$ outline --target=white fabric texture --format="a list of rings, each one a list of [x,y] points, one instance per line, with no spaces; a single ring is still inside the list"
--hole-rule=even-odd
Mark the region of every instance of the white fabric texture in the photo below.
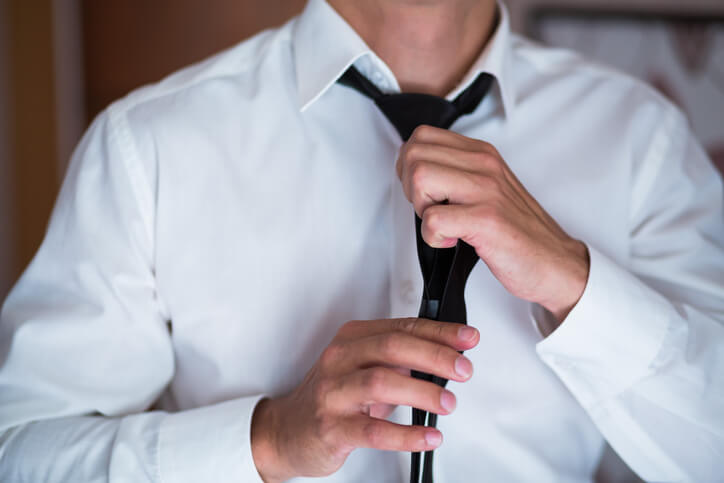
[[[97,118],[76,150],[40,250],[2,307],[0,334],[0,481],[259,482],[250,447],[250,420],[259,397],[283,395],[297,384],[345,321],[416,315],[423,287],[415,249],[413,214],[394,171],[400,137],[370,100],[335,81],[353,63],[385,92],[400,91],[392,72],[324,0],[311,0],[301,16],[114,103]],[[468,353],[477,371],[469,383],[448,385],[458,398],[458,410],[438,421],[446,441],[436,453],[435,482],[502,481],[590,482],[606,439],[636,473],[652,481],[720,481],[724,470],[724,231],[722,182],[678,111],[648,87],[566,51],[543,48],[510,33],[504,7],[495,36],[450,99],[482,72],[494,74],[496,86],[475,112],[456,121],[452,130],[494,144],[524,185],[569,234],[587,243],[591,256],[590,277],[582,299],[559,328],[548,334],[544,310],[509,295],[480,262],[466,287],[468,322],[481,330],[481,345]],[[358,449],[328,482],[407,481],[410,455]],[[393,419],[409,423],[410,408],[398,408]]]

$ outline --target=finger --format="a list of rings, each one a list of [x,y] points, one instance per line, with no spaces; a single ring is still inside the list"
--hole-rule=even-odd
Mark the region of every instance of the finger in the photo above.
[[[434,127],[427,125],[422,125],[414,130],[408,142],[430,144],[437,144],[468,151],[481,151],[498,152],[491,144],[481,140],[467,137],[449,130]]]
[[[493,145],[481,140],[467,137],[451,131],[426,125],[422,125],[415,130],[408,141],[404,144],[396,164],[398,177],[402,180],[407,166],[411,166],[420,160],[425,160],[462,169],[467,171],[480,173],[493,178],[504,179],[516,196],[511,196],[530,206],[533,210],[538,212],[543,211],[533,199]]]
[[[445,145],[406,142],[400,150],[396,165],[397,174],[401,180],[406,170],[416,162],[427,161],[471,172],[480,167],[477,161],[480,154]]]
[[[442,435],[437,429],[420,426],[410,426],[402,425],[383,420],[360,415],[346,418],[341,425],[340,429],[347,444],[356,448],[360,447],[391,451],[418,452],[432,450],[440,446],[442,442]]]
[[[433,383],[420,380],[407,375],[402,375],[392,369],[381,367],[373,367],[357,371],[345,378],[337,388],[329,392],[327,396],[328,405],[340,411],[346,411],[359,412],[360,407],[368,407],[377,403],[415,407],[433,413],[443,415],[450,414],[456,408],[456,399],[453,393]]]
[[[404,168],[404,153],[411,151],[413,146],[420,145],[436,145],[457,151],[461,153],[467,153],[458,162],[465,162],[469,170],[477,171],[481,169],[488,174],[493,173],[504,176],[509,182],[518,188],[522,188],[522,184],[517,179],[495,146],[485,141],[467,137],[449,130],[423,125],[418,127],[404,145],[396,167],[399,178]]]
[[[341,340],[350,340],[393,332],[402,332],[426,340],[446,345],[458,351],[468,350],[476,346],[480,339],[479,331],[472,326],[456,323],[417,318],[398,318],[394,319],[385,319],[366,321],[350,321],[340,329],[339,333]]]
[[[468,380],[472,375],[473,368],[471,362],[455,350],[448,346],[418,338],[401,332],[391,332],[384,334],[376,335],[348,342],[342,345],[341,349],[347,356],[339,359],[336,368],[330,367],[332,371],[340,373],[350,372],[357,369],[377,366],[400,367],[436,375],[443,378],[462,382]]]
[[[477,249],[482,245],[483,241],[479,239],[482,233],[498,232],[501,228],[499,221],[491,208],[483,206],[443,205],[436,205],[430,207],[423,212],[421,230],[422,237],[427,244],[435,248],[447,248],[454,245],[457,239],[461,239]]]
[[[473,173],[432,162],[422,161],[412,164],[408,170],[403,173],[402,184],[407,198],[413,205],[417,214],[420,215],[430,206],[447,201],[452,204],[473,204],[488,196],[490,191],[497,188],[497,183],[488,177],[477,173]]]
[[[398,177],[402,178],[405,170],[415,163],[421,161],[429,161],[471,172],[485,172],[498,173],[499,164],[504,164],[494,148],[485,146],[472,150],[444,144],[431,144],[409,141],[401,147],[396,164]]]

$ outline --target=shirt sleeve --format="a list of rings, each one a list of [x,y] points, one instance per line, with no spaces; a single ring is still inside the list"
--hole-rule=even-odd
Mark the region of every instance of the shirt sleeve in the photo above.
[[[635,168],[632,187],[628,260],[616,262],[599,247],[589,244],[590,260],[589,280],[581,299],[562,324],[536,346],[538,354],[572,392],[616,452],[641,477],[650,481],[720,481],[724,470],[724,226],[722,181],[677,110],[671,108],[661,121],[645,159]],[[532,313],[539,327],[546,327],[549,314],[536,305]]]
[[[143,168],[123,110],[112,106],[95,121],[76,150],[51,218],[46,236],[38,253],[4,303],[0,317],[0,482],[130,481],[139,482],[260,481],[251,453],[250,423],[259,395],[177,413],[148,410],[174,376],[174,353],[167,323],[169,317],[157,292],[154,277],[154,170]]]

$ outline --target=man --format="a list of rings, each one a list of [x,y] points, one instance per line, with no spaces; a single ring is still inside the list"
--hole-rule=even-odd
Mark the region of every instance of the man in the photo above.
[[[402,1],[311,0],[301,17],[113,104],[95,121],[74,155],[42,248],[5,303],[2,314],[0,389],[0,478],[4,481],[281,481],[300,476],[328,477],[328,481],[406,481],[409,452],[436,448],[435,481],[590,481],[606,439],[639,476],[654,481],[714,481],[721,477],[724,448],[724,287],[724,236],[722,184],[678,111],[648,88],[566,52],[541,48],[511,34],[504,7],[490,0]],[[416,92],[454,98],[484,72],[494,76],[494,87],[474,112],[458,119],[450,131],[423,126],[405,143],[371,100],[337,81],[353,65],[383,93]],[[421,288],[413,219],[420,214],[424,239],[435,248],[466,240],[481,258],[466,285],[469,330],[458,324],[406,318],[417,313]],[[410,405],[442,415],[437,429],[408,425]],[[411,369],[453,380],[446,389],[410,377]]]

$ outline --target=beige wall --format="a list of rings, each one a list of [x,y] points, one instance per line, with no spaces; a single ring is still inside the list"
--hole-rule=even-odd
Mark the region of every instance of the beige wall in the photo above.
[[[5,233],[3,244],[10,253],[3,252],[2,287],[6,286],[19,276],[20,271],[29,261],[41,241],[58,186],[57,163],[57,122],[55,104],[53,34],[52,0],[6,0],[1,3],[5,54],[6,89],[2,94],[6,126],[3,132],[7,139],[3,164],[6,168],[5,182],[12,186],[4,194],[12,193],[11,201],[3,202],[3,212],[10,221],[10,233]]]
[[[37,247],[44,230],[48,214],[69,156],[86,124],[86,92],[83,83],[85,76],[82,51],[82,36],[81,7],[104,5],[104,0],[0,0],[0,301]],[[686,14],[716,12],[724,15],[724,0],[505,0],[509,6],[513,27],[522,30],[529,9],[539,5],[555,5],[573,7],[660,9]],[[302,0],[216,0],[205,4],[206,15],[199,24],[206,27],[205,36],[213,34],[214,8],[235,8],[243,10],[241,25],[247,30],[252,17],[268,22],[282,10],[291,10],[290,4],[299,4]],[[163,10],[157,0],[150,3],[137,0],[138,7],[152,11]],[[113,0],[114,8],[127,7],[128,1]],[[172,36],[164,34],[150,44],[172,45],[158,40]],[[226,30],[233,29],[235,24],[223,19],[219,22],[226,26]],[[172,34],[179,25],[167,22]],[[177,4],[194,5],[193,0]],[[226,37],[233,38],[233,32],[226,32]]]
[[[0,302],[39,243],[57,187],[71,152],[85,126],[84,76],[81,47],[82,27],[79,0],[0,0]],[[522,31],[527,13],[531,7],[546,4],[579,8],[583,7],[661,9],[688,14],[714,11],[724,13],[724,0],[507,0],[514,29]],[[634,481],[609,452],[608,477],[600,477],[601,481]],[[87,0],[91,2],[103,2],[107,0]]]
[[[14,256],[15,250],[14,198],[13,167],[11,160],[12,148],[10,144],[12,137],[10,130],[10,105],[9,84],[10,67],[8,57],[9,44],[7,6],[6,2],[0,0],[0,301],[8,290],[16,273]]]
[[[0,0],[0,302],[25,267],[42,239],[50,210],[71,152],[85,128],[83,93],[83,70],[81,50],[81,26],[78,0]]]
[[[60,180],[63,176],[69,159],[75,146],[85,130],[87,122],[85,112],[83,48],[81,8],[80,0],[53,0],[53,21],[54,67],[55,71],[54,86],[56,93],[56,102],[55,107],[57,119],[64,120],[57,125],[57,172]]]

